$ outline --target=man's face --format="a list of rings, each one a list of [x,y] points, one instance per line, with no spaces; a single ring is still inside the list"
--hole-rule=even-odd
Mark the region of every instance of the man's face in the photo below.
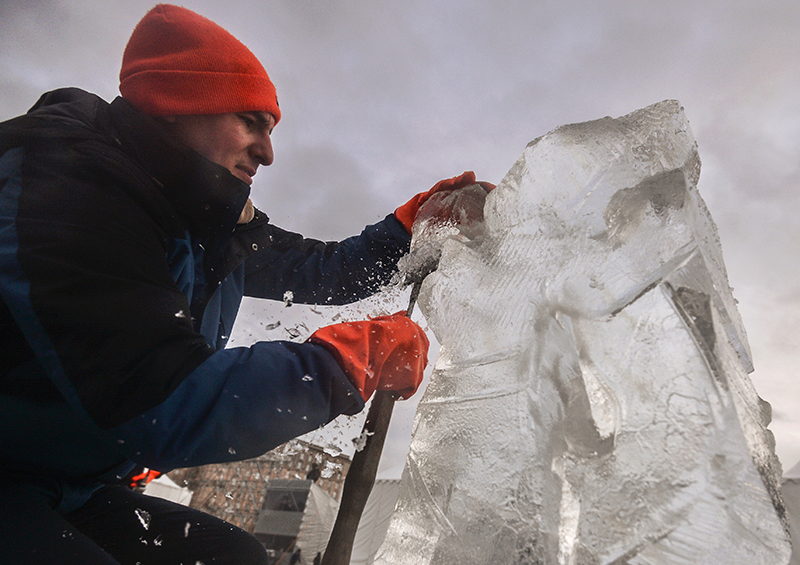
[[[250,185],[259,165],[269,166],[274,158],[270,136],[275,122],[270,114],[263,112],[240,112],[222,114],[175,116],[167,117],[168,128],[181,142],[213,162],[223,166],[240,179]]]
[[[273,116],[265,112],[240,112],[220,114],[171,116],[165,117],[168,129],[181,142],[213,162],[225,167],[234,175],[251,186],[259,165],[269,166],[273,161],[274,157],[270,136],[275,124]],[[252,219],[254,213],[252,203],[249,198],[238,223],[247,223]]]

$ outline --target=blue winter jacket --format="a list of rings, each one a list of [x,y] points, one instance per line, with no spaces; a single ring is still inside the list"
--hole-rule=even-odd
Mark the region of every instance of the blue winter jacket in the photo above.
[[[410,237],[393,215],[365,229],[360,235],[335,244],[312,240],[274,227],[260,211],[249,225],[236,225],[250,188],[223,168],[172,141],[156,121],[140,113],[120,97],[111,103],[75,88],[48,92],[27,115],[0,123],[0,479],[37,485],[63,512],[79,506],[93,490],[127,472],[134,463],[160,470],[254,457],[290,439],[321,426],[342,413],[351,414],[363,409],[363,401],[326,349],[309,343],[261,342],[250,347],[224,348],[243,295],[279,300],[289,290],[297,303],[340,304],[367,297],[389,281],[398,259],[408,250]]]

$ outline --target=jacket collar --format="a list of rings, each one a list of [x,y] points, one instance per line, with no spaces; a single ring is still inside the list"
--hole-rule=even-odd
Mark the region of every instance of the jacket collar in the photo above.
[[[218,245],[224,246],[236,227],[236,223],[250,193],[250,187],[223,167],[214,163],[172,139],[158,121],[138,111],[122,98],[118,96],[109,106],[111,122],[124,151],[138,161],[159,184],[164,195],[179,215],[187,221],[190,232],[201,238],[213,238]]]
[[[195,236],[205,239],[212,238],[223,242],[229,239],[251,190],[248,185],[230,173],[227,169],[208,160],[194,151],[173,140],[157,120],[136,110],[120,96],[109,104],[97,96],[77,88],[64,88],[44,93],[25,116],[3,123],[6,125],[19,120],[22,129],[6,128],[10,142],[16,143],[14,134],[33,127],[40,128],[50,138],[93,138],[118,148],[139,164],[171,206],[175,217]]]
[[[218,268],[224,264],[229,269],[226,250],[231,247],[236,223],[249,195],[250,187],[227,170],[173,140],[158,121],[138,111],[120,97],[109,104],[97,96],[76,88],[65,88],[45,93],[27,114],[1,124],[0,148],[22,144],[30,137],[52,139],[63,145],[75,140],[94,140],[102,145],[106,167],[121,167],[118,173],[127,177],[133,197],[148,210],[165,232],[175,237],[184,237],[187,229],[194,237],[204,241],[207,276],[220,277],[224,269]],[[258,226],[269,221],[260,211],[254,220],[240,229]],[[235,261],[240,261],[256,249],[251,242],[243,252]],[[122,153],[115,157],[117,149]]]

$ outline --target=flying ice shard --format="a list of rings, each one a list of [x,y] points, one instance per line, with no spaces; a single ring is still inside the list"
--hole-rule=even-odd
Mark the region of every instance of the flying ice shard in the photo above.
[[[530,143],[513,168],[486,200],[482,233],[455,234],[442,243],[440,267],[423,282],[419,305],[441,346],[432,379],[419,407],[397,508],[376,564],[549,564],[570,565],[621,564],[780,564],[789,562],[790,549],[778,487],[780,470],[768,424],[770,406],[759,398],[747,375],[752,369],[747,339],[728,283],[716,228],[696,188],[700,167],[696,144],[679,102],[668,100],[618,118],[564,126]]]

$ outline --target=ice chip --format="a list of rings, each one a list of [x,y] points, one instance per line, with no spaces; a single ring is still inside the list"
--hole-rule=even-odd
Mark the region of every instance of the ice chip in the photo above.
[[[373,433],[366,430],[362,430],[358,437],[352,439],[356,451],[359,452],[363,450],[368,440],[369,436],[375,435]]]
[[[664,101],[625,116],[560,127],[530,143],[508,174],[486,198],[483,226],[476,239],[415,232],[412,249],[441,244],[439,267],[423,281],[418,304],[441,347],[429,385],[419,405],[395,513],[375,564],[523,564],[552,565],[639,564],[787,564],[790,553],[779,486],[780,468],[767,424],[770,418],[747,375],[752,369],[746,335],[730,289],[715,225],[696,188],[701,167],[696,144],[679,102]]]
[[[151,519],[151,515],[147,511],[140,509],[135,509],[135,513],[138,519],[142,526],[145,530],[149,529]]]
[[[325,466],[321,471],[321,478],[331,478],[337,472],[341,471],[342,467],[340,464],[335,464],[328,461]]]
[[[412,228],[412,242],[410,252],[400,259],[395,283],[412,284],[423,279],[426,275],[436,268],[445,241],[454,238],[466,242],[480,239],[484,232],[483,209],[487,193],[485,189],[476,183],[457,191],[436,193],[421,206]]]

